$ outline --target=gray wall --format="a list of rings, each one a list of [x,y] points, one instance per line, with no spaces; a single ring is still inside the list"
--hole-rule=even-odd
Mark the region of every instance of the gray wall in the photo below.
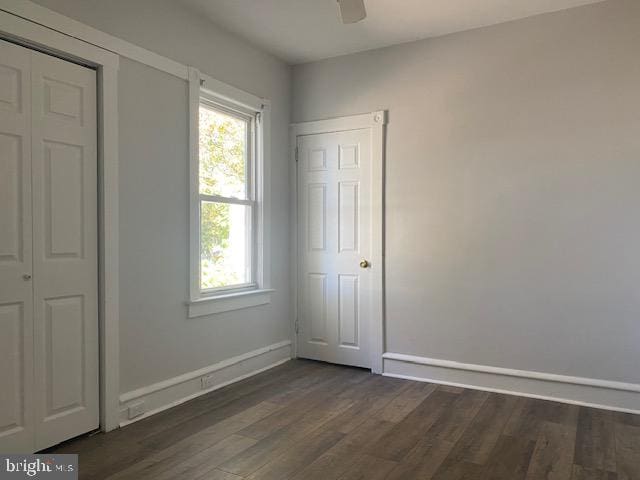
[[[288,126],[290,109],[290,68],[278,60],[219,30],[171,0],[36,0],[39,4],[187,65],[195,66],[213,77],[272,101],[272,285],[277,290],[270,305],[188,320],[185,303],[188,298],[188,162],[187,85],[185,81],[132,61],[122,59],[119,75],[120,149],[120,297],[121,392],[127,391],[210,365],[219,361],[289,338],[290,313],[288,240],[289,214]]]
[[[386,174],[387,351],[487,365],[640,383],[640,82],[640,2],[634,0],[612,1],[448,36],[294,67],[293,121],[302,121],[386,109],[390,111]]]

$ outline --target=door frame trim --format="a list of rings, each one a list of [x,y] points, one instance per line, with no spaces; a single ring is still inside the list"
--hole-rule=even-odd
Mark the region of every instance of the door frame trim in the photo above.
[[[293,340],[293,357],[297,357],[298,349],[297,327],[298,317],[298,216],[297,139],[300,136],[363,129],[371,129],[372,178],[372,198],[374,199],[372,221],[372,293],[372,316],[370,328],[370,343],[371,369],[373,373],[381,374],[385,342],[384,333],[385,312],[384,275],[385,271],[384,258],[384,181],[385,137],[387,121],[387,111],[381,110],[368,113],[314,121],[290,124],[290,145],[291,171],[290,179],[291,193],[291,259],[292,298],[290,307],[292,313],[291,336]]]
[[[118,428],[119,420],[119,225],[118,180],[118,75],[119,59],[118,55],[47,27],[34,21],[0,10],[0,38],[76,63],[95,68],[97,72],[98,126],[98,264],[99,334],[99,371],[100,427],[103,432]]]

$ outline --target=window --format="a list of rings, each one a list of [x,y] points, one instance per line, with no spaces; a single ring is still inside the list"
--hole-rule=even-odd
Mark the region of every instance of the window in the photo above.
[[[253,236],[253,212],[255,205],[252,177],[253,167],[254,121],[251,117],[228,111],[202,100],[199,109],[199,185],[200,217],[200,289],[203,294],[225,289],[254,287],[253,251],[255,242]]]
[[[200,74],[196,69],[190,69],[190,147],[191,151],[190,284],[189,316],[193,317],[264,304],[270,300],[268,250],[268,207],[267,157],[269,110],[268,102]]]

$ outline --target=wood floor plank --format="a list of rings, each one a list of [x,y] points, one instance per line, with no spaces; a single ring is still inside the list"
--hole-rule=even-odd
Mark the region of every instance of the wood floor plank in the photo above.
[[[328,422],[345,411],[352,406],[353,402],[349,399],[343,399],[336,397],[322,397],[318,402],[298,405],[289,409],[285,409],[285,413],[290,413],[290,418],[284,418],[279,415],[272,418],[268,417],[255,424],[260,424],[259,434],[254,430],[253,425],[243,429],[239,433],[250,438],[254,438],[257,440],[262,440],[276,433],[283,433],[287,435],[291,438],[297,438]]]
[[[410,406],[413,400],[398,399],[407,395],[424,399],[428,394],[429,389],[420,384],[416,390],[424,394],[413,393],[413,383],[400,382],[393,378],[378,376],[374,380],[365,384],[357,391],[350,393],[350,397],[354,398],[355,402],[350,408],[327,424],[325,428],[345,433],[349,433],[373,416],[384,420],[389,419],[399,421],[417,405]],[[401,402],[405,407],[400,406],[396,401]],[[406,412],[403,416],[402,411]]]
[[[234,415],[261,402],[268,400],[273,403],[271,398],[277,389],[277,386],[256,391],[249,395],[234,400],[212,410],[189,419],[178,425],[142,440],[144,445],[157,449],[166,448],[176,441],[190,436],[199,431],[215,424],[230,416]],[[329,384],[340,384],[340,379],[349,378],[349,373],[339,369],[336,374],[327,374],[321,371],[319,375],[312,375],[315,383],[307,388],[306,395],[313,396],[314,392],[319,391]],[[333,368],[326,371],[334,371]]]
[[[497,394],[490,394],[456,445],[460,453],[460,461],[469,462],[482,465],[487,461],[515,407],[517,397]]]
[[[615,426],[615,434],[616,443],[615,445],[618,480],[636,480],[640,479],[640,427],[629,425],[619,424]]]
[[[272,458],[289,449],[299,441],[303,441],[305,436],[308,435],[321,425],[323,431],[328,431],[326,425],[331,424],[331,418],[340,416],[340,410],[345,411],[344,405],[348,405],[349,399],[335,398],[325,402],[322,406],[315,409],[301,420],[279,431],[260,442],[252,451],[233,460],[223,467],[228,470],[237,473],[247,475],[262,464],[267,463],[269,458]],[[334,402],[337,408],[330,407]]]
[[[443,413],[436,421],[426,434],[425,439],[427,442],[444,441],[451,443],[456,443],[460,438],[467,427],[479,411],[488,398],[490,393],[476,390],[464,390],[455,400]]]
[[[204,474],[196,480],[243,480],[243,477],[226,472],[218,469],[214,469]]]
[[[399,394],[388,403],[380,412],[379,417],[382,420],[394,423],[401,421],[429,396],[436,390],[437,386],[434,384],[416,382],[410,384]]]
[[[640,414],[635,414],[620,412],[613,412],[614,419],[616,423],[640,427]]]
[[[326,384],[334,381],[337,377],[341,378],[346,382],[342,384],[342,391],[345,391],[352,386],[368,380],[374,376],[369,372],[362,369],[340,367],[335,365],[321,363],[321,369],[310,376],[303,376],[288,384],[282,387],[268,399],[274,403],[288,405],[315,390],[322,390]]]
[[[268,402],[264,402],[226,419],[191,436],[176,442],[169,447],[155,451],[142,460],[128,467],[109,477],[109,480],[128,480],[153,478],[174,464],[182,462],[236,433],[252,423],[283,407]]]
[[[273,434],[264,439],[259,441],[254,445],[241,454],[234,457],[221,465],[222,470],[242,476],[246,476],[252,473],[270,461],[273,457],[278,455],[292,444],[287,441],[287,435],[285,431],[281,431]]]
[[[468,424],[463,433],[445,458],[440,460],[436,465],[435,478],[443,480],[459,480],[465,478],[478,478],[483,469],[473,467],[472,465],[480,466],[485,464],[494,450],[515,404],[515,397],[507,397],[503,395],[490,394],[478,412]],[[433,476],[433,470],[430,471]]]
[[[573,474],[570,480],[618,480],[617,474],[613,472],[585,468],[578,465],[573,465]]]
[[[344,436],[342,440],[333,448],[330,451],[334,453],[338,451],[345,454],[353,454],[363,452],[393,427],[395,424],[372,416],[356,428]]]
[[[174,463],[174,465],[153,476],[153,480],[171,480],[178,477],[182,480],[193,480],[203,475],[212,470],[231,458],[255,444],[256,440],[238,435],[232,435],[180,463]]]
[[[297,471],[312,462],[345,436],[341,432],[329,431],[321,431],[314,435],[310,435],[304,442],[293,444],[276,458],[268,462],[246,478],[249,480],[283,480],[290,477]]]
[[[311,389],[304,395],[288,404],[286,409],[282,409],[247,427],[240,432],[243,435],[260,440],[287,426],[297,422],[311,414],[315,414],[315,406],[326,404],[327,401],[336,403],[338,395],[345,388],[343,382],[344,378],[350,376],[346,370],[325,383],[320,387]],[[345,405],[349,399],[340,399],[339,405]],[[354,402],[348,402],[350,404]]]
[[[483,467],[477,464],[462,461],[464,462],[457,464],[455,470],[449,470],[447,473],[447,477],[435,477],[439,480],[486,480],[490,477],[485,477],[485,472]]]
[[[460,394],[464,392],[465,390],[464,388],[455,386],[447,385],[438,385],[438,388],[443,391],[456,394]]]
[[[125,458],[130,459],[130,463],[137,461],[147,453],[154,451],[151,446],[138,443],[143,439],[154,433],[182,423],[184,419],[195,416],[203,411],[214,409],[218,406],[227,404],[237,398],[252,392],[264,393],[264,389],[269,386],[273,388],[278,384],[282,389],[282,382],[286,385],[298,376],[307,376],[320,368],[316,362],[297,360],[293,360],[275,368],[221,389],[202,396],[180,405],[139,421],[120,429],[110,432],[108,436],[103,434],[79,437],[55,447],[55,451],[81,454],[85,460],[85,466],[94,459],[100,464],[104,456],[104,447],[112,450],[111,446],[116,444],[122,447],[123,455],[110,450],[110,457],[115,464],[122,464]]]
[[[371,392],[368,386],[372,383],[379,385],[381,389],[394,387],[401,388],[406,386],[403,381],[398,382],[398,379],[380,376],[363,369],[354,369],[357,373],[358,377],[353,377],[353,381],[344,384],[344,388],[336,394],[342,398],[351,398],[349,399],[364,398],[363,393]],[[363,390],[363,386],[367,387]]]
[[[437,478],[457,478],[457,474],[453,474],[452,469],[455,465],[456,472],[460,470],[459,465],[463,464],[462,455],[466,450],[461,446],[456,450],[460,453],[455,453],[450,457],[457,443],[489,397],[489,393],[472,390],[466,390],[456,396],[455,401],[446,408],[424,435],[422,435],[415,447],[400,461],[400,465],[393,471],[393,478],[432,478],[435,474]],[[438,392],[451,393],[447,390],[438,388]],[[468,472],[470,468],[464,468]]]
[[[334,398],[316,406],[306,417],[297,422],[280,429],[260,440],[246,451],[224,463],[220,469],[242,476],[248,476],[276,457],[295,446],[316,429],[343,411],[351,405],[351,401],[347,399]]]
[[[544,422],[550,422],[568,425],[575,425],[578,420],[579,407],[575,406],[551,401],[520,397],[517,401],[515,409],[504,430],[505,435],[516,437],[520,437],[525,436],[531,440],[536,441]]]
[[[540,431],[527,473],[526,480],[565,480],[571,477],[573,469],[573,461],[575,448],[576,428],[566,425],[549,422],[545,422]]]
[[[607,411],[581,407],[578,418],[576,445],[575,446],[575,459],[574,463],[583,467],[616,472],[616,456],[615,447],[616,443],[615,434],[615,423],[613,417],[613,413]]]
[[[164,433],[169,436],[171,429],[201,415],[210,413],[239,399],[243,399],[247,407],[261,402],[277,392],[278,386],[291,385],[302,378],[307,381],[319,379],[323,371],[315,362],[310,362],[295,360],[286,363],[275,368],[273,372],[270,370],[215,391],[201,396],[191,401],[127,426],[128,435],[139,441]]]
[[[407,455],[404,459],[400,461],[394,469],[388,475],[387,480],[395,480],[416,479],[427,480],[432,479],[453,448],[455,444],[445,441],[439,441],[434,443],[419,442]]]
[[[337,480],[349,467],[353,461],[353,457],[347,457],[339,453],[332,453],[330,449],[321,455],[309,465],[304,467],[292,476],[290,480]]]
[[[368,453],[379,458],[395,461],[401,461],[415,446],[448,407],[458,398],[457,394],[437,390],[430,395],[415,409],[367,450]]]
[[[361,454],[356,457],[350,467],[338,480],[384,480],[396,465],[396,462],[375,457],[365,454]]]
[[[367,420],[344,436],[339,442],[297,473],[292,480],[335,480],[345,473],[353,463],[353,459],[393,427],[393,423],[373,417]]]
[[[93,479],[106,478],[138,462],[153,452],[153,451],[134,442],[127,441],[123,442],[114,441],[116,442],[105,444],[103,447],[92,450],[82,455],[82,461],[79,465],[79,477],[86,479]],[[108,458],[108,462],[104,461]]]
[[[522,480],[525,478],[535,446],[535,442],[526,437],[510,437],[503,434],[499,440],[482,472],[482,478],[486,480]]]

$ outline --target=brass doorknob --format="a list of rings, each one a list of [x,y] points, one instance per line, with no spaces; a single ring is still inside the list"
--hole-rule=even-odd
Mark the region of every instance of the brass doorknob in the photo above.
[[[370,264],[367,260],[363,259],[359,264],[361,268],[366,268],[370,267]]]
[[[23,277],[24,280],[27,281],[31,279],[32,278],[30,274],[24,274]]]

